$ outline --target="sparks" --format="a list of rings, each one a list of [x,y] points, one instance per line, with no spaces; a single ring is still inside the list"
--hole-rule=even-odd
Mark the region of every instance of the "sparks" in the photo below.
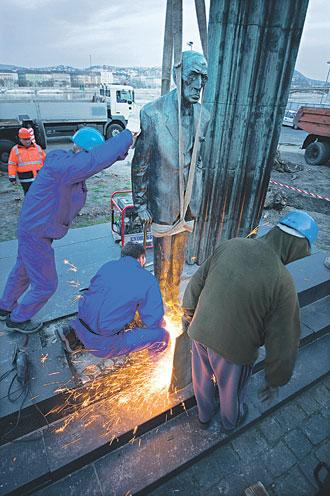
[[[64,259],[63,261],[64,265],[68,265],[69,266],[69,270],[74,272],[78,272],[78,268],[67,259]]]
[[[172,376],[173,360],[176,337],[182,333],[180,312],[171,310],[165,317],[167,330],[170,334],[170,341],[166,350],[156,357],[150,355],[147,350],[133,353],[123,360],[114,361],[112,365],[96,370],[95,366],[89,366],[85,368],[84,373],[89,379],[82,388],[62,388],[56,391],[66,392],[65,404],[55,407],[50,413],[66,415],[62,423],[55,432],[60,433],[78,420],[83,427],[87,428],[96,423],[102,427],[99,431],[101,436],[107,439],[111,439],[110,444],[120,434],[122,418],[134,425],[132,442],[134,442],[139,424],[149,418],[169,409],[173,406],[173,396],[171,397],[169,391]]]
[[[48,353],[46,354],[42,354],[40,357],[40,361],[43,365],[46,361],[47,359],[48,361]]]
[[[67,283],[73,287],[77,287],[76,288],[80,287],[81,284],[80,283],[78,280],[68,280]]]

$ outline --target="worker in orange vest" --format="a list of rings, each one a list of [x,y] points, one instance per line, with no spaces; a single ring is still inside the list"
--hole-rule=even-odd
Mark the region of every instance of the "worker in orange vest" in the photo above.
[[[8,162],[8,173],[9,179],[12,184],[16,185],[16,176],[17,176],[22,187],[25,195],[44,163],[46,155],[43,149],[37,144],[33,142],[32,136],[30,130],[26,128],[19,128],[18,136],[20,143],[14,146],[11,150]]]

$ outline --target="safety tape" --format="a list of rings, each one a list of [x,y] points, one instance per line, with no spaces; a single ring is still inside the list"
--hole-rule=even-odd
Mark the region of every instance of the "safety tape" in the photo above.
[[[270,180],[270,183],[281,187],[295,191],[312,197],[315,198],[323,200],[328,201],[330,202],[330,198],[328,197],[324,197],[320,195],[304,190],[288,185],[272,180]]]

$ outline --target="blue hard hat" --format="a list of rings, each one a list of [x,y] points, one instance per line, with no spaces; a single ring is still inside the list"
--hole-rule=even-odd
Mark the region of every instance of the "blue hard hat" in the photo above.
[[[315,220],[310,215],[303,211],[292,211],[279,220],[279,224],[282,224],[296,230],[299,233],[308,239],[310,246],[316,241],[318,233],[318,226]]]
[[[72,140],[76,145],[85,150],[89,151],[96,146],[105,142],[104,138],[100,132],[96,129],[91,127],[82,127],[73,135]]]

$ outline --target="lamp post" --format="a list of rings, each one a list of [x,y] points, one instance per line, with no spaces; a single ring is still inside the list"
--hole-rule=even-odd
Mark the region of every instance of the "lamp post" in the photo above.
[[[326,89],[329,78],[330,72],[330,61],[325,62],[329,65],[329,68],[327,74],[326,80],[324,86]],[[320,104],[324,103],[323,102],[323,98],[325,94],[322,94]]]

